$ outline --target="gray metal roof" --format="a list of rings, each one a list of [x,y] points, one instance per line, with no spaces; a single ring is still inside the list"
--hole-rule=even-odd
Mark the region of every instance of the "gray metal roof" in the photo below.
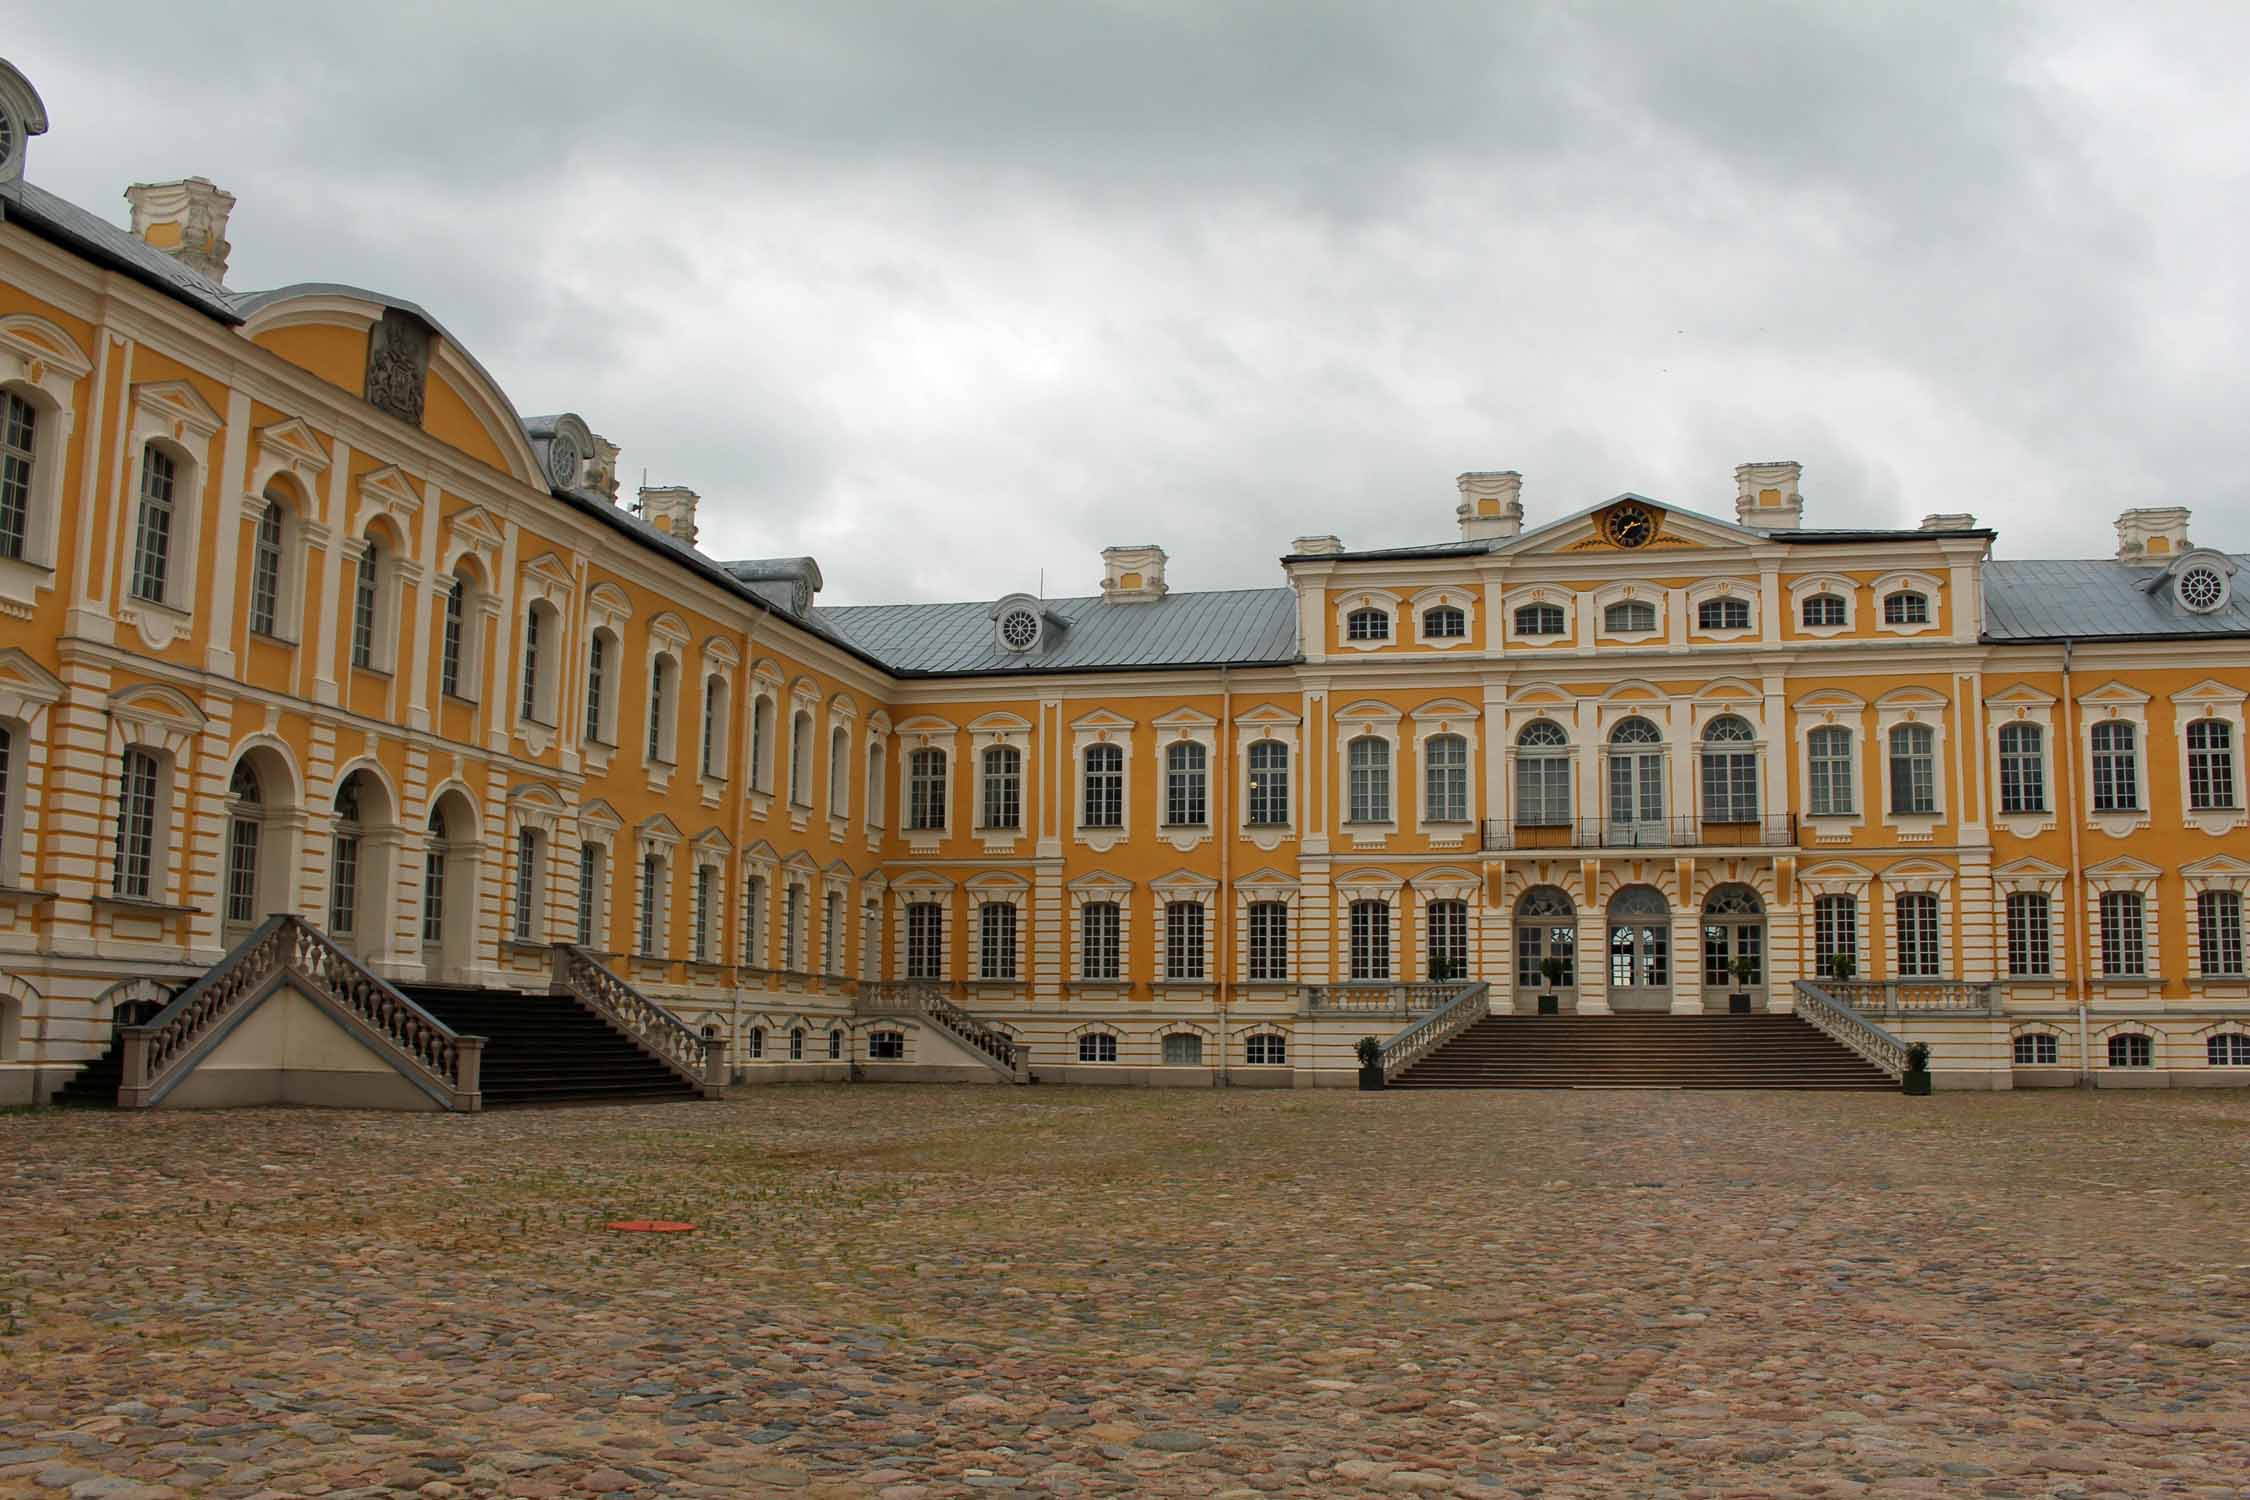
[[[1297,659],[1297,596],[1292,589],[1282,588],[1171,594],[1154,602],[1109,603],[1097,596],[1042,601],[1051,622],[1039,648],[1020,655],[997,645],[990,602],[815,607],[812,621],[904,675],[1011,674],[1166,667],[1287,664]]]
[[[2106,559],[2060,560],[1993,560],[1983,564],[1984,638],[1995,642],[2072,639],[2189,637],[2250,635],[2250,592],[2237,586],[2221,609],[2202,615],[2179,608],[2169,586],[2151,592],[2145,587],[2161,568]],[[2229,555],[2236,568],[2250,566],[2250,557]]]
[[[169,254],[146,244],[127,230],[24,180],[0,184],[0,220],[18,223],[34,234],[63,244],[90,259],[163,292],[233,326],[245,320],[233,298],[221,284],[193,270]]]

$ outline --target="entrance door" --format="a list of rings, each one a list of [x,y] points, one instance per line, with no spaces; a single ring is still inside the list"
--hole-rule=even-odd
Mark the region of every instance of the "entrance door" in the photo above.
[[[1609,1004],[1612,1011],[1669,1011],[1671,1003],[1669,906],[1661,892],[1647,885],[1634,885],[1619,891],[1610,903],[1608,955]]]
[[[1704,1009],[1708,1012],[1725,1012],[1732,1008],[1732,996],[1746,995],[1752,1010],[1765,1010],[1766,982],[1765,920],[1762,903],[1754,890],[1743,884],[1727,884],[1714,889],[1704,905],[1702,934],[1702,984]]]
[[[1555,887],[1541,886],[1528,891],[1518,904],[1516,915],[1516,951],[1514,1007],[1519,1013],[1535,1013],[1541,996],[1555,995],[1557,1013],[1575,1012],[1577,977],[1577,931],[1575,910],[1567,894]]]
[[[1620,723],[1610,736],[1608,801],[1604,843],[1611,847],[1661,847],[1664,842],[1664,757],[1659,733],[1650,721],[1636,716]]]

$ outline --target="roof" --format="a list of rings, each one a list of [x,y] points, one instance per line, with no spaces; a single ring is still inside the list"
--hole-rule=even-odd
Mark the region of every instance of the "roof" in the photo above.
[[[240,324],[245,318],[224,286],[193,270],[167,252],[151,247],[125,229],[23,180],[0,184],[0,220],[19,224],[40,237],[56,241],[95,262],[168,294],[227,324]]]
[[[1863,542],[1946,539],[1995,540],[1998,534],[1994,529],[1983,527],[1961,528],[1910,528],[1888,529],[1860,528],[1761,528],[1761,534],[1775,540],[1817,544],[1843,544]]]
[[[1983,564],[1984,639],[1995,642],[2076,639],[2143,639],[2250,635],[2250,594],[2235,588],[2222,608],[2202,615],[2178,608],[2168,587],[2150,592],[2146,586],[2161,568],[2109,559],[2057,560],[1995,560]],[[2250,566],[2250,556],[2228,555],[2235,568]]]
[[[1005,651],[997,644],[990,602],[817,607],[812,622],[884,662],[900,675],[1021,674],[1134,668],[1281,665],[1297,660],[1297,597],[1293,589],[1279,588],[1171,594],[1152,602],[1109,603],[1099,596],[1045,600],[1043,606],[1052,623],[1040,649],[1021,654]]]

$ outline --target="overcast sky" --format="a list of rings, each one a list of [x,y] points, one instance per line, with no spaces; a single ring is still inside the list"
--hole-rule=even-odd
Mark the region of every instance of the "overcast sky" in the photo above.
[[[831,602],[989,598],[1019,588],[1091,593],[1104,544],[1161,542],[1177,589],[1272,585],[1291,537],[1332,531],[1357,546],[1451,538],[1458,471],[1518,468],[1534,525],[1626,489],[1729,517],[1737,461],[1801,459],[1808,525],[1912,525],[1930,511],[1970,511],[2001,530],[2002,555],[2107,555],[2123,507],[2189,504],[2197,541],[2250,551],[2245,324],[2250,6],[1911,4],[1183,4],[225,5],[106,3],[18,7],[0,44],[44,95],[53,128],[31,146],[30,178],[123,223],[126,182],[204,174],[235,194],[231,286],[355,282],[421,302],[494,372],[524,414],[573,409],[622,448],[625,474],[698,489],[711,553],[818,556]]]

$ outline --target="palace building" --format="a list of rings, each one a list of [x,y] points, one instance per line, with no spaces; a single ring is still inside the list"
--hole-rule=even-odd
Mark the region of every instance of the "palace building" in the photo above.
[[[575,413],[525,417],[434,311],[388,293],[315,281],[256,292],[227,285],[229,195],[204,179],[131,186],[129,230],[39,189],[24,174],[48,121],[29,82],[0,63],[0,1103],[46,1098],[111,1054],[135,1103],[296,1097],[384,1103],[367,1061],[458,1070],[474,1046],[399,995],[600,990],[601,1015],[707,1035],[705,1076],[740,1084],[834,1076],[1298,1086],[1354,1082],[1358,1038],[1448,1040],[1459,1015],[1799,1016],[1864,1058],[1923,1042],[1939,1087],[2250,1084],[2245,768],[2250,602],[2232,594],[2242,557],[2192,542],[2186,508],[2127,510],[2114,557],[2004,560],[1971,514],[1933,514],[1912,531],[1829,525],[1791,462],[1744,463],[1711,501],[1589,495],[1529,518],[1515,472],[1469,472],[1430,510],[1431,544],[1373,549],[1299,536],[1263,590],[1174,592],[1159,545],[1106,548],[1098,594],[937,604],[824,606],[814,559],[724,560],[701,547],[693,490],[619,487],[619,449]]]

